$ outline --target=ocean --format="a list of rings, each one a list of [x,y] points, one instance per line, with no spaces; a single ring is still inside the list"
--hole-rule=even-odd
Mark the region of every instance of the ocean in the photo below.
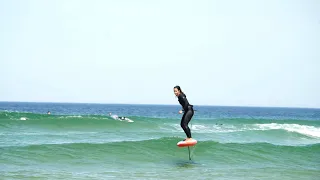
[[[281,180],[304,179],[316,180],[320,178],[320,109],[243,107],[201,106],[194,106],[195,114],[189,125],[193,136],[198,142],[196,146],[190,147],[190,161],[187,147],[177,147],[177,142],[184,139],[185,135],[180,126],[179,105],[139,105],[105,104],[42,103],[0,102],[0,179],[193,179],[219,179],[226,180],[277,179]],[[135,122],[118,121],[107,116],[111,113],[127,117]],[[46,111],[52,112],[49,116]]]

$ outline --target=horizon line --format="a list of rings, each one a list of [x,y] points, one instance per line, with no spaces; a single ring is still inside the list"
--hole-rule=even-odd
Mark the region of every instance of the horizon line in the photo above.
[[[55,104],[53,103],[60,104],[93,104],[112,105],[149,105],[168,106],[179,106],[179,104],[158,104],[140,103],[109,103],[91,102],[48,102],[30,101],[1,101],[0,99],[0,103],[42,103]],[[229,107],[256,108],[283,108],[290,109],[288,108],[295,109],[320,109],[320,107],[300,107],[290,106],[292,107],[284,106],[257,106],[251,105],[253,106],[247,105],[213,105],[197,104],[193,104],[193,106],[212,107]]]

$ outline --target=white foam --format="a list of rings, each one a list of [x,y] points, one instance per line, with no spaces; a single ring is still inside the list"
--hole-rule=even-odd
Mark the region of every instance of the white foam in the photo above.
[[[193,131],[197,132],[198,133],[226,133],[231,132],[244,131],[243,129],[239,129],[235,127],[232,125],[226,125],[222,126],[218,125],[201,125],[197,124],[191,125],[189,123],[189,128]],[[183,131],[180,125],[178,124],[172,124],[171,126],[175,128],[175,130]]]
[[[79,116],[75,115],[73,116],[61,116],[57,118],[82,118],[82,116],[78,115]]]
[[[26,120],[29,119],[25,117],[21,117],[20,120]]]
[[[134,122],[134,121],[128,118],[123,119],[125,120],[119,119],[115,119],[119,121],[133,122]]]
[[[284,124],[271,123],[267,124],[255,124],[255,126],[259,128],[261,130],[271,130],[280,129],[285,130],[289,132],[294,132],[312,137],[315,137],[320,138],[320,128],[318,128],[313,126],[294,124]]]
[[[289,132],[293,132],[297,133],[311,137],[320,138],[320,128],[312,126],[295,124],[286,124],[270,123],[268,124],[247,124],[235,126],[236,125],[226,125],[228,124],[220,125],[201,125],[197,124],[191,125],[189,124],[190,129],[195,132],[200,133],[227,133],[234,132],[251,131],[255,131],[276,130],[284,130]],[[170,126],[179,131],[183,131],[179,124],[171,124]]]

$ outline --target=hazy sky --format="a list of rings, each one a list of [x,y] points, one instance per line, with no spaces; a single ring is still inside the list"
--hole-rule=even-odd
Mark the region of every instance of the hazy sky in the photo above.
[[[309,107],[320,107],[320,0],[314,0],[199,0],[112,0],[0,0],[0,101],[72,102],[121,103],[178,104],[173,92],[174,85],[180,85],[187,95],[190,103],[198,105],[265,106]]]

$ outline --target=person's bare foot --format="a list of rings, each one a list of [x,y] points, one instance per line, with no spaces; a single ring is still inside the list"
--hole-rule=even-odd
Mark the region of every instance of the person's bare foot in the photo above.
[[[183,141],[192,141],[192,138],[187,138]]]

